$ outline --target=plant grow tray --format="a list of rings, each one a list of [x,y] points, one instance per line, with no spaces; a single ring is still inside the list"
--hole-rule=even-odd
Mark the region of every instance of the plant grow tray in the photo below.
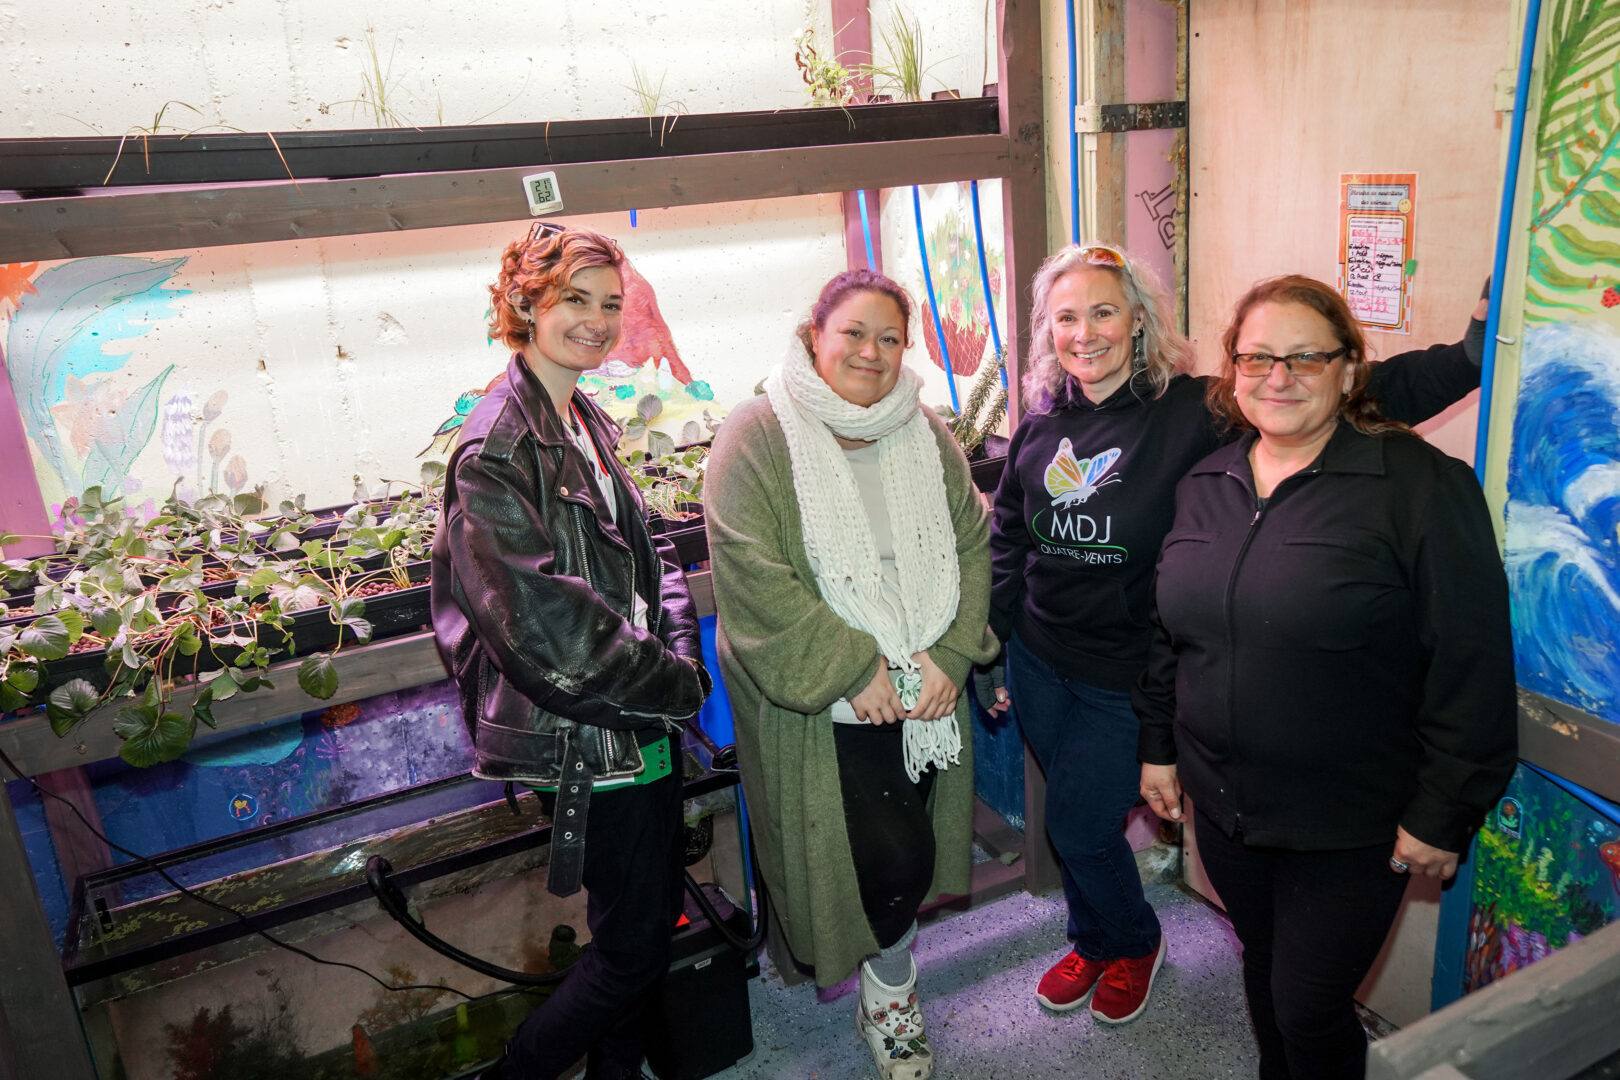
[[[349,178],[389,174],[491,169],[987,134],[999,133],[998,100],[982,97],[956,100],[681,115],[675,123],[644,117],[505,124],[340,130],[196,134],[0,139],[0,187],[35,195],[61,195],[104,186],[272,181]]]
[[[372,642],[421,629],[431,621],[428,561],[408,564],[412,586],[365,598],[365,617],[373,626]],[[291,646],[286,645],[279,631],[255,622],[231,623],[227,630],[239,633],[252,630],[257,640],[266,647],[287,650],[290,656],[297,657],[333,648],[341,641],[348,646],[358,642],[352,630],[332,623],[329,604],[294,612],[290,617]],[[112,682],[106,668],[107,654],[105,647],[74,653],[62,659],[45,662],[45,673],[31,698],[41,703],[51,690],[80,677],[102,692]],[[241,653],[240,647],[229,645],[206,646],[193,656],[174,655],[172,668],[165,669],[169,676],[189,675],[218,669],[232,663]]]

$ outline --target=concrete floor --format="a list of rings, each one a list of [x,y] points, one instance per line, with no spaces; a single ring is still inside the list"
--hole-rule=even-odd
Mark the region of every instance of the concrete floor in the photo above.
[[[1255,1076],[1258,1061],[1246,1015],[1235,936],[1221,915],[1171,883],[1147,884],[1146,895],[1158,913],[1170,948],[1147,1011],[1137,1021],[1113,1029],[1096,1023],[1084,1008],[1061,1016],[1046,1012],[1033,999],[1039,976],[1067,949],[1062,894],[1035,897],[1018,893],[967,912],[949,915],[921,928],[916,947],[920,990],[940,1080],[1039,1080],[1060,1077],[1185,1080]],[[749,1059],[716,1075],[715,1080],[858,1080],[876,1075],[869,1053],[853,1027],[854,981],[818,994],[812,983],[786,987],[765,960],[762,975],[749,983],[756,1051]]]

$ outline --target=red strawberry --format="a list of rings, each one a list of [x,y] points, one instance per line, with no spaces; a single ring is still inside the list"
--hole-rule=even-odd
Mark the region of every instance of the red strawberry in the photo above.
[[[1602,293],[1601,300],[1604,307],[1613,307],[1620,304],[1620,289],[1612,285]]]

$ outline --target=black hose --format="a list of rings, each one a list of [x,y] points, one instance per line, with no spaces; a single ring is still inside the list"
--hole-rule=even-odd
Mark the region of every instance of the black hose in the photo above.
[[[394,869],[384,856],[374,855],[366,863],[366,880],[384,911],[421,942],[443,955],[477,972],[518,985],[529,986],[553,985],[566,976],[566,970],[541,974],[525,973],[501,967],[466,953],[435,935],[409,913],[405,898],[390,877]],[[746,840],[750,862],[755,868],[754,878],[759,909],[749,936],[742,937],[729,927],[690,872],[683,871],[686,889],[710,924],[730,947],[744,953],[751,953],[763,943],[768,927],[768,893],[762,876],[757,871],[757,860],[750,828]],[[736,754],[734,745],[718,747],[695,724],[690,729],[711,753],[714,769],[736,769]]]
[[[409,913],[404,896],[390,878],[393,868],[384,856],[374,855],[366,863],[366,878],[381,907],[413,936],[430,948],[476,972],[521,986],[544,986],[557,984],[567,975],[567,969],[541,974],[522,972],[495,965],[458,949],[429,931]]]

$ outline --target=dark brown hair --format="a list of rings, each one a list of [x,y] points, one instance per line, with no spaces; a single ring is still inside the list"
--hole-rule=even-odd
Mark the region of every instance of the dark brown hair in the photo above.
[[[814,359],[812,331],[824,331],[829,314],[850,296],[865,292],[875,292],[893,299],[901,311],[906,346],[910,344],[909,328],[912,315],[911,298],[904,288],[885,275],[864,268],[846,271],[835,276],[824,286],[807,320],[797,327],[797,336],[809,356]]]
[[[522,314],[525,308],[540,312],[556,304],[576,272],[583,269],[606,266],[622,271],[625,256],[615,241],[589,228],[572,227],[559,231],[546,231],[509,244],[503,252],[497,281],[489,287],[493,311],[489,327],[489,337],[518,349],[529,339],[531,324]]]
[[[1237,373],[1233,359],[1244,322],[1253,309],[1264,303],[1301,304],[1323,317],[1329,324],[1339,344],[1347,349],[1346,361],[1353,368],[1350,390],[1341,399],[1336,417],[1363,434],[1380,434],[1410,430],[1405,425],[1385,418],[1366,390],[1371,376],[1365,337],[1341,294],[1321,281],[1301,275],[1287,275],[1259,281],[1239,300],[1221,340],[1224,363],[1218,378],[1210,384],[1206,397],[1209,410],[1225,428],[1246,429],[1252,427],[1237,406],[1235,387]]]

